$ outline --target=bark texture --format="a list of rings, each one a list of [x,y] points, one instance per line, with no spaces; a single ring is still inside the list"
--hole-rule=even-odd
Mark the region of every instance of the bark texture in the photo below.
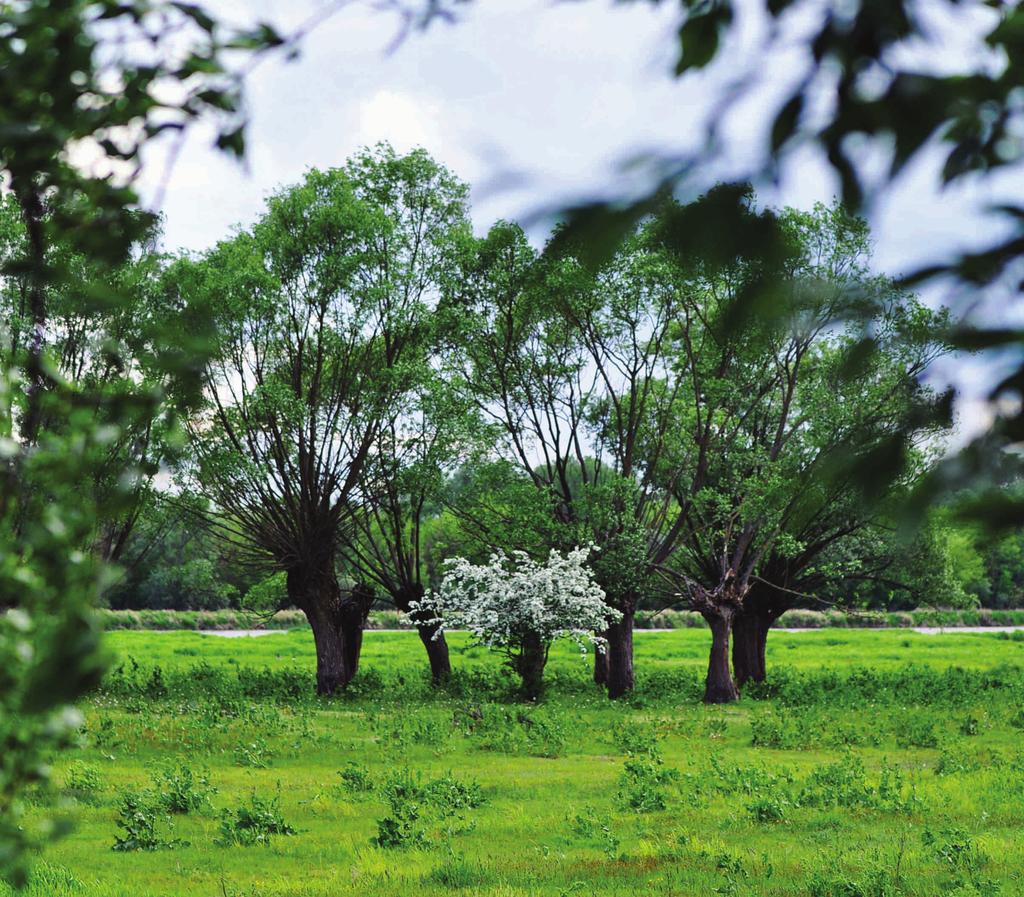
[[[318,695],[330,695],[348,685],[358,670],[364,627],[373,597],[368,590],[358,587],[348,594],[343,594],[335,576],[332,558],[330,563],[295,567],[287,571],[287,586],[290,601],[304,611],[313,632],[316,654],[316,687]]]
[[[531,633],[525,636],[515,659],[516,670],[522,681],[522,695],[527,700],[537,700],[543,692],[543,673],[547,659],[547,647],[536,634]]]
[[[719,704],[732,702],[739,698],[739,692],[731,673],[729,659],[729,645],[733,614],[727,607],[716,612],[706,610],[703,614],[711,629],[712,638],[705,692],[703,700],[708,704]]]
[[[623,611],[621,619],[610,626],[606,633],[607,641],[607,675],[606,682],[609,699],[617,699],[631,692],[635,686],[633,655],[633,635],[635,610],[631,607],[628,611]]]
[[[766,677],[766,647],[769,631],[779,616],[792,606],[792,602],[784,591],[759,581],[752,586],[745,597],[741,611],[734,617],[732,630],[733,640],[732,652],[734,673],[737,684],[741,686],[748,681],[763,682]]]
[[[417,626],[417,631],[425,649],[430,667],[432,683],[439,686],[451,677],[451,667],[448,646],[443,632],[439,632],[437,627],[421,621],[411,609],[413,602],[421,600],[424,594],[424,587],[418,584],[393,596],[394,603],[399,610],[410,615]]]

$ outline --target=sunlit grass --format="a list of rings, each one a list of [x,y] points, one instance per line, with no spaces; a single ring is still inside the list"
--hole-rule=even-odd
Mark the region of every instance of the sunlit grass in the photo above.
[[[29,894],[134,897],[153,895],[385,895],[461,893],[476,895],[650,894],[695,895],[909,895],[1021,893],[1024,847],[1018,833],[1024,782],[1019,689],[992,698],[905,708],[889,700],[853,708],[820,704],[799,707],[747,699],[732,707],[706,708],[673,693],[641,694],[631,704],[613,705],[585,687],[587,668],[569,648],[559,648],[552,658],[552,673],[581,683],[574,694],[552,693],[540,708],[493,703],[493,695],[439,695],[414,703],[412,690],[377,688],[352,699],[255,702],[201,689],[156,701],[141,696],[99,697],[87,705],[87,743],[56,766],[55,781],[66,783],[73,762],[95,770],[98,788],[89,798],[38,794],[39,804],[65,803],[74,832],[47,849]],[[826,632],[771,635],[769,665],[813,673],[823,668],[893,670],[912,662],[922,669],[1024,667],[1024,642],[989,634],[928,636],[904,632]],[[314,662],[308,630],[233,641],[191,633],[112,633],[107,642],[120,662],[131,656],[147,670],[158,665],[168,674],[204,663],[223,669],[306,669]],[[175,817],[166,836],[190,843],[172,850],[113,853],[119,795],[123,790],[152,788],[151,774],[170,761],[206,771],[217,792],[205,812]],[[386,850],[373,844],[380,819],[390,812],[378,786],[390,775],[406,766],[427,780],[451,773],[460,781],[479,783],[487,802],[464,813],[450,834],[437,822],[426,822],[425,845]],[[256,794],[280,799],[281,813],[298,834],[255,847],[219,847],[220,813]],[[869,792],[875,794],[885,765],[900,771],[897,805],[874,797],[853,805],[821,806],[822,796],[801,799],[816,768],[862,760]],[[643,744],[650,733],[660,766],[680,771],[663,789],[664,809],[637,813],[619,795],[627,744]],[[637,635],[637,671],[703,668],[708,635],[698,629]],[[415,680],[422,676],[422,649],[414,633],[368,633],[362,669]],[[784,749],[752,744],[752,722],[770,718],[801,743]],[[454,635],[453,665],[491,670],[499,661]],[[950,865],[939,848],[963,835],[982,857],[971,867]],[[368,774],[375,787],[365,794],[345,791],[338,774],[351,760]],[[259,743],[268,760],[265,768],[239,765],[238,746]],[[781,816],[777,821],[758,821],[756,803]]]

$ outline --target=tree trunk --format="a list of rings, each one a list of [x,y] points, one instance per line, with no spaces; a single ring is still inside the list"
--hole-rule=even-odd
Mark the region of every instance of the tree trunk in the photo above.
[[[732,629],[733,644],[732,649],[733,668],[736,684],[740,687],[748,681],[763,682],[766,677],[766,644],[769,630],[775,617],[767,612],[745,611],[734,618]]]
[[[731,673],[729,661],[729,640],[734,613],[725,607],[717,611],[702,612],[711,629],[712,639],[704,700],[708,704],[718,704],[731,702],[738,699],[739,693]]]
[[[305,612],[313,633],[317,660],[316,685],[318,695],[329,695],[347,686],[357,671],[362,643],[362,634],[368,612],[373,599],[372,593],[358,587],[348,596],[343,596],[334,571],[333,556],[317,564],[307,564],[287,570],[287,588],[290,601]]]
[[[351,678],[348,667],[348,656],[350,652],[346,650],[345,637],[338,615],[338,607],[332,608],[318,604],[309,604],[302,607],[313,631],[316,655],[316,690],[318,695],[326,696],[347,685]]]
[[[420,601],[424,595],[423,585],[417,584],[391,596],[396,607],[404,613],[408,614],[417,627],[418,633],[426,651],[431,671],[432,684],[438,685],[448,680],[451,675],[449,649],[443,632],[439,632],[437,627],[422,622],[420,617],[410,609],[414,601]]]
[[[349,595],[342,599],[340,613],[341,628],[344,636],[346,665],[348,677],[347,685],[358,671],[365,626],[370,609],[375,599],[373,589],[363,584],[356,584]]]
[[[428,625],[419,625],[417,629],[426,651],[430,665],[432,682],[435,686],[441,684],[451,677],[451,669],[449,651],[443,632],[438,632],[437,627]]]
[[[516,669],[522,680],[522,693],[524,698],[528,700],[536,700],[541,696],[543,689],[543,673],[547,658],[547,646],[543,644],[538,636],[532,633],[523,638],[519,653],[515,659]]]
[[[607,651],[607,679],[608,695],[610,699],[617,699],[631,692],[635,685],[633,653],[634,610],[631,606],[629,610],[623,611],[621,619],[609,627],[606,634],[608,642]]]
[[[600,686],[606,686],[608,681],[609,671],[609,655],[607,647],[602,651],[595,649],[594,655],[593,674],[593,679],[596,684]],[[599,634],[607,641],[609,637],[608,631]]]

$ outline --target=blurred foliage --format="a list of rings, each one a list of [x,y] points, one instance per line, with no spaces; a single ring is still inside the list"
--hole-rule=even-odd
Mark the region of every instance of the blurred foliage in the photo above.
[[[106,576],[96,549],[106,527],[130,513],[140,476],[122,474],[126,448],[138,458],[138,434],[152,428],[165,397],[174,394],[184,404],[193,390],[201,345],[181,345],[166,321],[146,335],[146,349],[121,327],[128,322],[146,276],[136,277],[133,251],[151,233],[153,219],[136,211],[135,178],[143,145],[161,133],[181,134],[198,119],[214,125],[217,146],[237,156],[244,151],[241,76],[228,65],[283,42],[269,26],[243,31],[226,28],[197,4],[120,0],[9,0],[0,4],[0,257],[5,334],[0,366],[0,622],[0,874],[17,886],[25,881],[26,851],[57,830],[49,819],[29,826],[25,821],[25,787],[47,778],[47,756],[72,738],[79,719],[71,704],[99,679],[104,664],[91,611]],[[141,357],[146,372],[132,366]]]
[[[747,122],[761,137],[739,179],[774,180],[797,153],[815,152],[837,176],[844,205],[854,213],[865,212],[911,166],[938,163],[941,184],[1005,183],[1001,175],[1018,172],[1023,155],[1024,9],[1020,3],[976,1],[921,3],[910,0],[832,0],[814,4],[793,0],[680,0],[675,76],[699,81],[712,116],[696,151],[674,152],[670,147],[646,158],[652,183],[642,192],[580,204],[565,211],[563,240],[583,242],[592,265],[609,256],[634,224],[667,196],[699,194],[715,177],[715,166],[729,150],[728,124],[756,109],[767,110],[766,119]],[[1000,302],[995,310],[949,327],[948,339],[955,348],[979,352],[994,373],[1010,358],[1013,371],[997,380],[990,393],[994,414],[987,432],[964,451],[952,455],[923,482],[907,509],[919,522],[927,505],[966,485],[988,488],[980,500],[961,509],[966,516],[1003,529],[1024,523],[1024,502],[1006,496],[989,480],[1003,453],[1024,437],[1024,365],[1021,330],[1012,323],[1024,265],[1024,203],[1013,201],[986,209],[991,228],[970,250],[955,252],[906,275],[904,286],[938,283],[956,297],[957,310],[974,308],[985,289]],[[690,226],[676,227],[669,237],[683,253],[740,245],[767,258],[776,252],[781,234],[770,220],[748,215],[742,183],[712,191],[690,210]],[[897,476],[912,441],[907,433],[896,433],[869,458],[852,466],[868,484]],[[770,277],[736,297],[736,314],[778,313],[784,302]],[[849,349],[853,365],[877,349],[870,326],[865,327],[863,339]]]

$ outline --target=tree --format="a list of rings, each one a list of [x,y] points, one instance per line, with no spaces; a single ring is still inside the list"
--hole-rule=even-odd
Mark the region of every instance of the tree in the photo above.
[[[21,283],[26,333],[0,355],[0,609],[0,715],[0,874],[17,885],[25,882],[25,852],[46,833],[24,825],[24,788],[46,776],[50,752],[68,743],[80,718],[70,706],[102,673],[98,628],[90,614],[104,578],[90,551],[98,531],[119,512],[120,496],[94,494],[98,468],[109,455],[110,441],[154,415],[163,394],[157,389],[106,390],[106,383],[60,378],[52,351],[50,297],[58,293],[84,301],[94,286],[102,286],[111,309],[127,301],[110,278],[141,234],[132,179],[141,148],[152,136],[171,130],[182,132],[200,117],[214,126],[221,146],[240,155],[244,147],[240,80],[224,66],[224,51],[230,44],[245,55],[281,42],[269,27],[248,33],[225,28],[196,5],[103,0],[61,3],[12,0],[3,4],[3,39],[0,43],[0,173],[6,210],[12,195],[24,227],[24,240],[13,254],[6,226],[1,289]],[[87,259],[97,277],[76,284],[55,247],[67,247]],[[174,352],[159,356],[167,378],[182,372]],[[75,165],[76,152],[92,152],[93,165]]]
[[[151,314],[157,289],[160,257],[153,248],[160,235],[154,221],[137,212],[136,236],[116,265],[93,259],[76,248],[72,239],[52,234],[46,245],[46,263],[62,275],[45,285],[44,296],[46,312],[45,341],[48,375],[63,383],[75,383],[80,393],[75,406],[91,412],[97,426],[106,429],[105,447],[96,446],[91,463],[93,496],[105,511],[97,522],[93,551],[104,561],[119,561],[142,512],[153,499],[152,480],[160,464],[168,461],[173,453],[174,415],[181,409],[172,403],[128,417],[123,404],[147,393],[165,392],[169,385],[163,348],[169,323]],[[0,319],[6,339],[0,353],[8,366],[29,355],[34,332],[28,305],[32,290],[30,271],[19,262],[29,256],[28,227],[13,195],[0,196],[0,261],[9,272],[0,285]],[[31,392],[15,396],[14,409],[24,428],[32,417],[32,430],[54,434],[68,425],[65,409],[41,405],[30,413],[27,403]],[[57,212],[45,201],[41,224],[49,228]]]
[[[663,560],[669,551],[670,509],[652,478],[669,433],[674,400],[669,349],[678,305],[675,265],[653,244],[649,228],[640,230],[594,274],[579,263],[574,245],[558,245],[557,234],[549,257],[539,257],[517,226],[499,222],[477,245],[449,306],[462,325],[446,359],[448,375],[498,437],[495,450],[504,463],[490,469],[504,477],[491,508],[480,507],[479,494],[460,512],[485,532],[499,524],[511,544],[538,557],[591,541],[599,548],[593,566],[609,604],[621,613],[606,633],[609,661],[596,669],[611,698],[618,698],[634,687],[632,640],[634,613],[649,577],[649,562]]]
[[[372,452],[364,466],[360,486],[360,503],[346,522],[342,551],[347,569],[358,579],[380,588],[395,606],[414,621],[427,654],[433,682],[440,683],[450,677],[451,667],[444,633],[418,613],[414,607],[423,599],[430,580],[425,557],[424,528],[431,514],[439,511],[437,502],[445,486],[445,477],[456,468],[471,437],[472,424],[463,408],[431,365],[435,335],[426,332],[417,380],[386,411]]]
[[[358,154],[339,170],[310,171],[303,182],[272,197],[262,218],[250,229],[219,245],[200,260],[180,260],[170,275],[171,303],[208,310],[216,322],[217,346],[205,375],[205,410],[188,423],[194,460],[186,475],[197,491],[209,496],[218,515],[214,528],[227,538],[242,540],[256,559],[286,574],[288,601],[304,611],[312,627],[317,653],[317,691],[327,695],[346,685],[357,671],[363,627],[373,596],[364,585],[342,592],[337,573],[340,532],[360,503],[366,465],[382,448],[394,406],[420,381],[425,334],[455,247],[466,231],[465,186],[420,150],[401,157],[384,145]]]
[[[728,130],[736,117],[745,116],[744,132],[764,134],[763,151],[743,154],[749,161],[735,175],[738,182],[776,180],[786,163],[802,164],[810,151],[838,178],[845,207],[855,214],[868,211],[907,170],[937,164],[940,185],[990,184],[1001,191],[1000,179],[1024,159],[1024,146],[1017,138],[1023,117],[1018,98],[1024,81],[1024,8],[1019,3],[993,4],[980,0],[924,6],[912,0],[849,3],[838,0],[809,5],[787,0],[745,4],[729,0],[685,0],[680,5],[676,77],[699,78],[712,115],[695,152],[660,148],[649,159],[654,182],[637,194],[613,195],[566,210],[567,234],[589,246],[592,260],[606,257],[635,223],[667,195],[699,192],[728,149]],[[990,395],[994,414],[985,432],[922,479],[903,514],[921,521],[928,506],[967,486],[988,486],[984,500],[969,503],[961,511],[984,526],[1013,527],[1024,521],[1024,501],[993,486],[990,475],[1020,439],[1024,408],[1014,400],[1024,381],[1024,364],[1006,376],[1000,372]],[[1005,307],[1021,291],[1016,271],[1024,254],[1024,207],[1017,196],[987,206],[988,224],[980,244],[949,254],[901,278],[903,287],[938,282],[968,309],[978,307],[978,292],[992,286]],[[745,229],[746,211],[738,190],[732,201],[705,203],[701,229],[674,233],[679,250],[741,238],[767,249],[781,236],[773,226]],[[984,314],[956,323],[945,336],[955,348],[987,353],[994,367],[1006,349],[1020,346],[1022,334],[1010,315],[981,306]],[[872,482],[900,478],[906,452],[913,453],[914,433],[894,431],[876,445],[869,465]],[[767,282],[744,298],[749,310],[770,314],[775,287]],[[862,356],[872,348],[870,329],[856,351]],[[735,47],[750,64],[737,71]],[[947,408],[938,407],[936,425],[948,421]],[[957,52],[950,52],[950,34],[956,34]]]
[[[493,555],[487,565],[473,565],[463,558],[450,560],[439,591],[414,604],[414,609],[429,617],[440,633],[445,628],[467,629],[478,643],[502,650],[522,681],[523,697],[535,701],[542,693],[543,673],[551,645],[556,639],[568,637],[585,653],[588,644],[603,651],[605,642],[593,633],[606,629],[619,613],[604,603],[604,594],[585,563],[590,547],[575,549],[563,555],[553,550],[543,564],[521,552]]]
[[[678,544],[664,571],[677,586],[682,601],[705,617],[713,633],[705,700],[717,704],[739,696],[728,663],[732,628],[740,621],[741,640],[733,656],[740,679],[761,677],[768,627],[791,602],[794,591],[843,572],[825,562],[838,544],[877,522],[879,502],[906,492],[928,467],[927,442],[937,431],[919,409],[938,400],[920,381],[920,375],[946,347],[935,340],[945,321],[885,279],[868,273],[869,241],[865,223],[836,208],[817,207],[812,213],[761,213],[748,206],[748,216],[776,218],[770,224],[787,237],[787,253],[766,262],[755,246],[732,258],[697,254],[677,256],[686,274],[684,310],[674,340],[679,360],[678,444],[663,463],[665,481],[678,506]],[[900,477],[866,484],[858,466],[895,432],[914,434],[916,451],[904,455]],[[736,326],[737,307],[752,283],[770,282],[786,289],[773,319],[762,313]],[[872,326],[874,350],[850,365],[850,351],[860,337],[862,323],[839,328],[835,321],[853,317]],[[674,223],[669,215],[666,238],[672,247]],[[683,206],[676,213],[685,220],[690,211]]]

